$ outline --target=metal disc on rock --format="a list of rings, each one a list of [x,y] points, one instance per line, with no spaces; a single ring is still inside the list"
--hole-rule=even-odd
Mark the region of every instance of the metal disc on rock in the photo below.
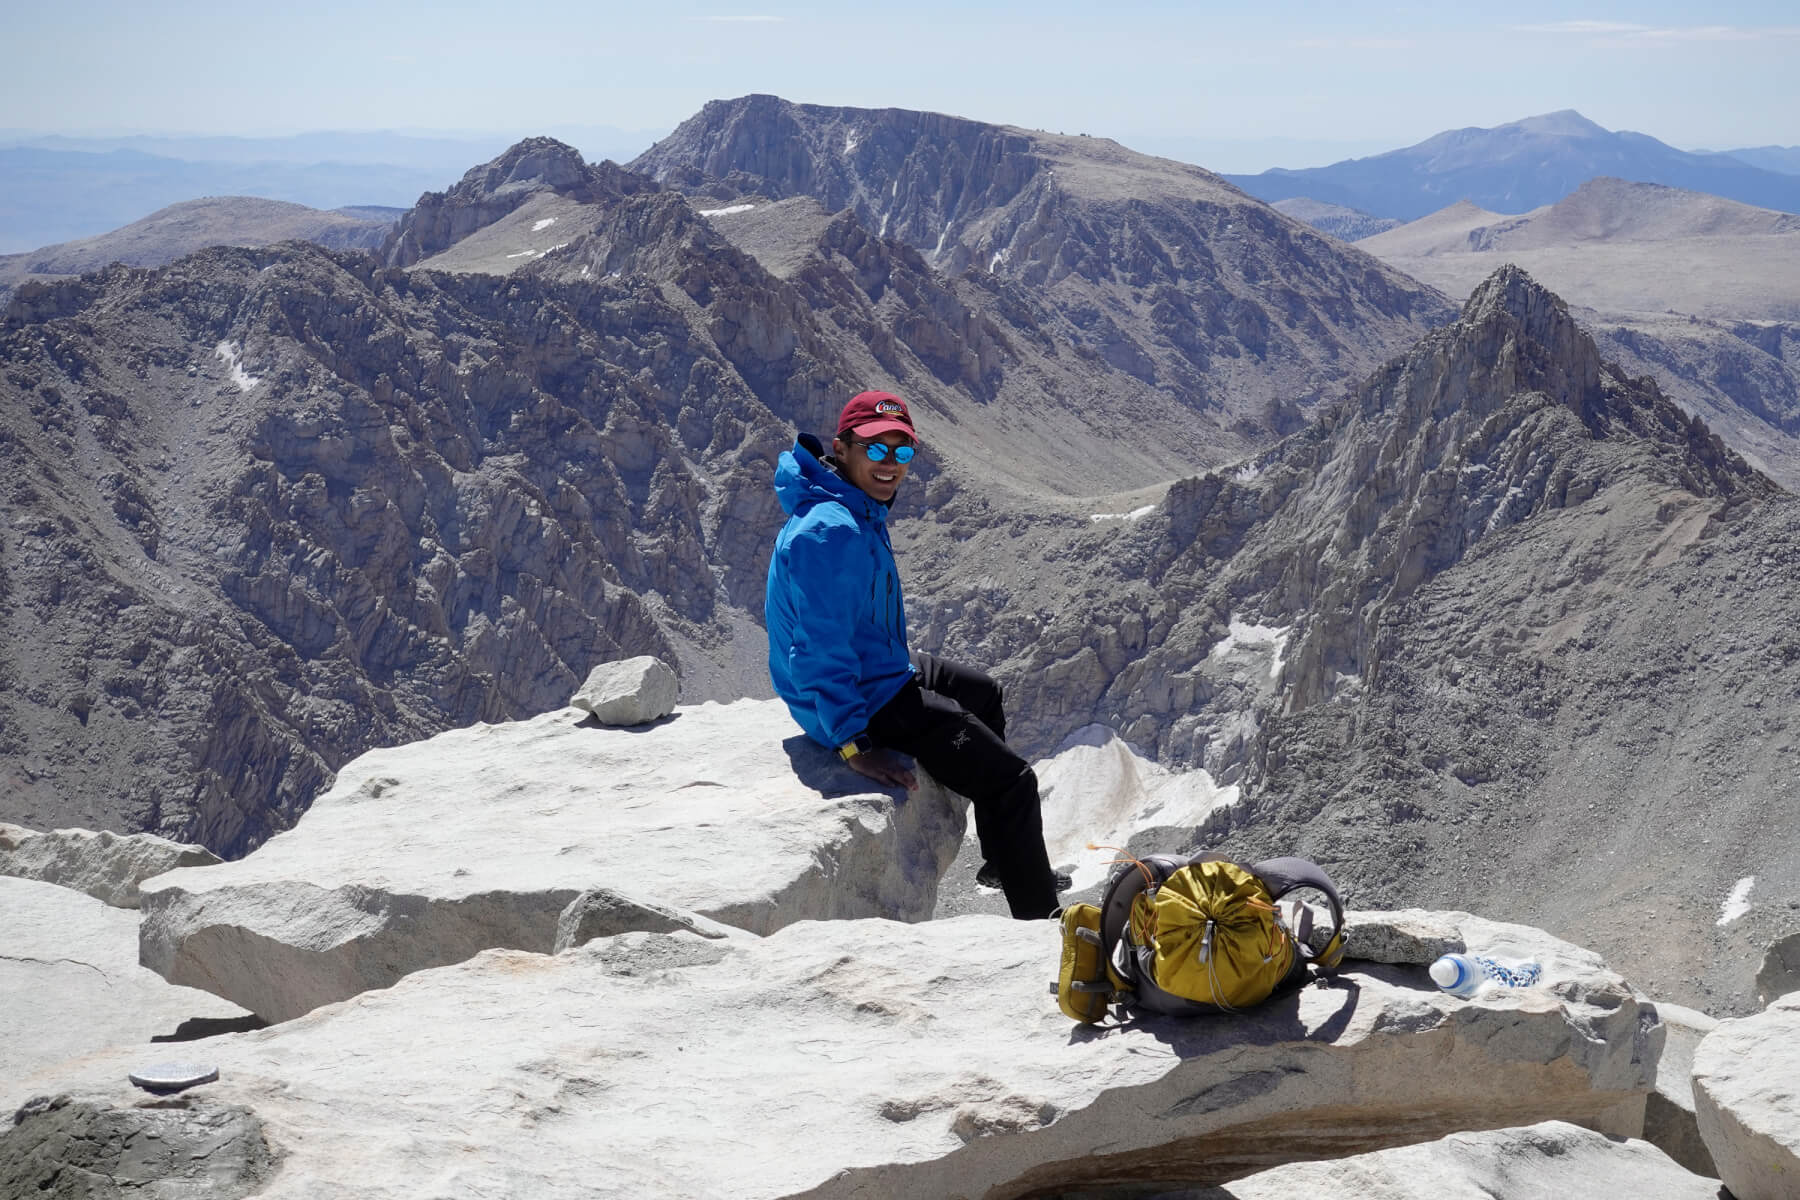
[[[155,1064],[129,1073],[128,1077],[135,1086],[154,1092],[177,1092],[196,1085],[217,1080],[219,1070],[214,1066],[188,1062],[170,1062]]]

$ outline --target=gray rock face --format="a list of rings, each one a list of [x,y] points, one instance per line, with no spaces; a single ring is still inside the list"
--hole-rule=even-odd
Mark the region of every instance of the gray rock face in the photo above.
[[[1800,346],[1800,325],[1791,320],[1698,318],[1680,313],[1637,313],[1628,318],[1614,313],[1588,319],[1603,354],[1631,375],[1651,374],[1663,390],[1686,410],[1704,419],[1712,430],[1790,491],[1800,489]]]
[[[1614,1139],[1564,1122],[1547,1122],[1529,1127],[1454,1134],[1434,1142],[1358,1155],[1335,1161],[1295,1164],[1260,1172],[1218,1188],[1167,1192],[1154,1200],[1317,1200],[1322,1197],[1358,1197],[1364,1200],[1442,1200],[1446,1198],[1631,1196],[1637,1200],[1718,1200],[1718,1181],[1690,1173],[1646,1141]]]
[[[1737,1200],[1782,1200],[1793,1196],[1800,1176],[1800,992],[1779,998],[1758,1015],[1722,1022],[1699,1043],[1693,1059],[1693,1090],[1698,1127],[1725,1186]]]
[[[768,485],[774,457],[793,437],[653,286],[615,284],[546,306],[546,285],[438,276],[380,301],[388,285],[323,253],[287,246],[277,252],[213,251],[151,275],[123,273],[14,302],[0,394],[0,455],[16,484],[13,522],[0,531],[9,620],[4,646],[12,678],[43,678],[42,687],[0,694],[0,753],[27,765],[0,816],[34,827],[147,828],[239,855],[289,824],[346,760],[372,745],[413,740],[449,726],[537,713],[564,704],[592,663],[646,652],[680,665],[698,699],[757,690],[724,638],[668,634],[638,593],[657,592],[673,628],[735,628],[717,608],[720,575],[755,577],[780,512]],[[109,331],[66,329],[64,362],[88,381],[78,394],[24,310],[85,308],[100,292],[112,294],[160,347],[140,378]],[[460,340],[427,348],[401,309],[422,313],[448,301]],[[96,427],[94,460],[111,464],[92,490],[56,486]],[[657,350],[580,331],[592,323],[657,331]],[[174,299],[193,290],[217,297],[197,334]],[[235,344],[250,389],[243,392],[213,348]],[[500,331],[516,319],[545,325],[537,345]],[[175,425],[152,449],[143,430],[166,412]]]
[[[1755,980],[1756,999],[1765,1007],[1779,997],[1800,990],[1800,931],[1775,940],[1766,950]]]
[[[673,711],[679,693],[679,681],[668,665],[651,656],[640,656],[618,662],[601,664],[590,672],[582,687],[569,701],[570,705],[592,715],[600,724],[612,726],[632,726],[658,720]]]
[[[346,766],[300,825],[241,861],[165,874],[145,887],[141,959],[167,979],[213,991],[272,1021],[286,1020],[425,968],[458,962],[492,946],[547,952],[636,918],[653,929],[709,927],[669,915],[669,905],[759,935],[798,921],[873,916],[915,922],[931,915],[940,878],[961,847],[966,802],[929,783],[903,798],[876,790],[799,732],[778,700],[681,708],[670,721],[627,730],[596,726],[568,707],[530,721],[452,731],[411,746],[369,753]]]
[[[763,938],[626,933],[553,956],[502,950],[407,978],[283,1026],[208,1043],[221,1079],[188,1094],[253,1111],[283,1164],[261,1195],[276,1198],[345,1194],[377,1199],[417,1194],[422,1177],[444,1192],[546,1197],[1031,1196],[1141,1187],[1147,1181],[1217,1184],[1288,1159],[1359,1153],[1465,1130],[1562,1119],[1620,1137],[1634,1132],[1653,1075],[1659,1031],[1628,987],[1593,955],[1532,930],[1453,918],[1470,946],[1525,948],[1546,962],[1546,985],[1471,1003],[1431,988],[1421,968],[1352,962],[1336,983],[1285,994],[1245,1014],[1213,1020],[1149,1020],[1078,1032],[1045,994],[1059,946],[1055,924],[972,916],[913,925],[875,920],[796,923]],[[128,1104],[121,1056],[99,1056],[24,1082],[33,1094],[60,1092],[107,1110]],[[730,1120],[719,1119],[718,1095],[734,1096]]]
[[[112,832],[66,829],[43,834],[14,825],[0,824],[0,875],[39,880],[77,890],[118,908],[139,908],[138,884],[143,880],[179,867],[212,865],[222,860],[201,846],[179,844],[148,834],[121,836]]]
[[[277,1171],[278,1160],[265,1139],[261,1122],[246,1108],[188,1100],[156,1108],[98,1106],[61,1097],[26,1106],[16,1116],[14,1126],[0,1138],[0,1195],[48,1200],[122,1200],[139,1197],[181,1197],[185,1200],[233,1200],[258,1193]]]
[[[1346,939],[1346,952],[1358,959],[1382,963],[1428,965],[1443,955],[1468,951],[1455,918],[1466,914],[1439,914],[1416,909],[1397,912],[1359,911]]]
[[[115,1046],[135,1046],[149,1055],[151,1039],[248,1026],[248,1012],[207,992],[170,984],[137,962],[138,916],[70,889],[39,881],[0,878],[0,1026],[0,1079],[15,1080],[52,1064]],[[0,1195],[21,1194],[0,1189]]]

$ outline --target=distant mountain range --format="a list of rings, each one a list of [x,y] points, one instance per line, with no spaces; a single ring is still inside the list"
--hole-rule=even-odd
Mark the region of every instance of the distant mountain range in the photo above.
[[[516,139],[507,135],[417,136],[385,132],[318,132],[278,138],[198,137],[151,137],[81,138],[22,134],[0,135],[0,177],[8,182],[0,198],[0,254],[21,253],[114,230],[165,207],[203,197],[259,197],[329,210],[355,206],[410,207],[423,193],[453,184],[472,162],[491,158]],[[591,158],[627,159],[651,143],[655,134],[598,126],[558,129]]]
[[[1800,146],[1765,146],[1725,151],[1728,155],[1767,170],[1788,174],[1800,175]]]
[[[1570,109],[1486,129],[1468,128],[1444,132],[1408,148],[1304,170],[1273,169],[1259,174],[1224,176],[1252,195],[1269,202],[1301,197],[1410,222],[1464,198],[1494,213],[1520,213],[1558,202],[1592,178],[1607,176],[1713,194],[1764,208],[1800,213],[1800,176],[1758,165],[1736,155],[1683,152],[1644,134],[1608,131]],[[1800,158],[1800,150],[1743,151],[1771,164]]]
[[[1608,313],[1673,312],[1716,318],[1800,321],[1800,215],[1744,205],[1715,195],[1601,177],[1588,182],[1560,202],[1520,215],[1502,215],[1463,200],[1417,221],[1360,240],[1358,247],[1459,299],[1506,262],[1518,263],[1568,300]]]
[[[96,153],[17,148],[0,150],[0,176],[8,181],[0,200],[0,253],[21,253],[114,230],[168,206],[202,197],[249,196],[329,209],[355,205],[409,207],[424,192],[446,186],[458,177],[460,170],[323,162],[311,165],[191,162],[125,150]]]
[[[324,211],[282,201],[245,197],[219,197],[188,201],[170,206],[123,227],[101,235],[48,246],[27,253],[0,256],[0,303],[24,279],[75,275],[102,270],[113,262],[142,267],[160,266],[211,245],[262,246],[297,238],[335,249],[378,248],[391,225],[405,210],[397,208],[358,207]]]
[[[1352,242],[1379,234],[1402,225],[1401,221],[1391,218],[1378,217],[1346,206],[1330,204],[1304,197],[1275,201],[1272,207],[1295,219],[1306,223],[1343,241]]]
[[[1398,269],[1455,297],[1466,296],[1504,264],[1517,264],[1574,306],[1606,357],[1635,374],[1654,374],[1665,392],[1791,490],[1800,480],[1800,460],[1794,436],[1800,433],[1800,215],[1747,206],[1724,198],[1651,184],[1599,177],[1557,203],[1522,215],[1497,215],[1466,201],[1355,244]]]

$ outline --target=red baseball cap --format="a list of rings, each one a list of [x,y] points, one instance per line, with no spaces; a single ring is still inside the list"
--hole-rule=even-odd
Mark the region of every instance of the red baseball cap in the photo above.
[[[916,434],[906,404],[894,394],[881,391],[865,391],[853,397],[842,410],[838,424],[837,435],[841,437],[847,432],[863,438],[875,437],[888,432],[902,432],[916,440]]]

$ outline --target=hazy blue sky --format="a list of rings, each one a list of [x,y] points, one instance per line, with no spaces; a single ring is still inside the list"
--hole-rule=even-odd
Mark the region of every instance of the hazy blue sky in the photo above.
[[[733,3],[445,3],[418,5],[333,0],[302,6],[103,0],[60,0],[57,4],[7,5],[0,32],[12,52],[0,88],[0,128],[75,134],[125,132],[279,134],[321,129],[397,129],[529,133],[581,124],[663,133],[711,99],[768,91],[801,102],[939,110],[988,121],[1114,137],[1128,144],[1181,141],[1214,148],[1207,164],[1226,171],[1301,164],[1410,144],[1447,127],[1486,126],[1570,107],[1609,128],[1640,130],[1683,148],[1800,144],[1800,7],[1791,0],[1744,0],[1717,4],[1637,3],[1289,3],[1242,0],[1227,5],[1056,0],[974,6],[933,0],[877,5],[756,0]]]

